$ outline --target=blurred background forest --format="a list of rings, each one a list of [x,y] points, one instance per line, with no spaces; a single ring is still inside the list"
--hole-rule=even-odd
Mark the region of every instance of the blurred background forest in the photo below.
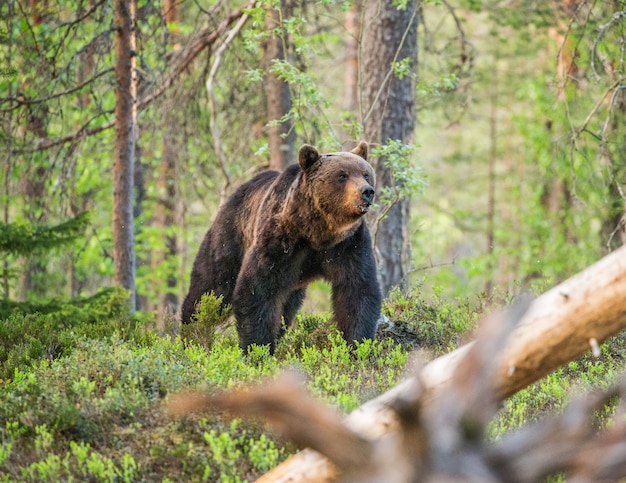
[[[626,134],[624,81],[626,1],[562,0],[538,1],[492,0],[389,1],[275,0],[254,2],[210,0],[136,1],[134,36],[126,46],[132,78],[120,79],[117,7],[134,3],[96,0],[3,0],[0,4],[0,127],[2,167],[0,174],[0,299],[31,301],[92,295],[116,282],[136,292],[133,303],[141,311],[175,312],[187,288],[191,262],[220,202],[253,173],[294,162],[297,149],[305,141],[326,152],[352,148],[360,138],[371,143],[379,179],[377,216],[369,220],[376,237],[384,289],[396,287],[453,297],[515,292],[528,285],[539,291],[581,270],[625,241]],[[126,140],[120,138],[116,85],[127,81],[136,93]],[[130,180],[130,224],[116,217],[121,187]],[[400,114],[400,136],[391,129],[395,117],[371,127],[380,107]],[[116,228],[131,230],[124,247],[116,236]],[[313,298],[308,309],[325,308]],[[119,165],[125,149],[130,165]],[[116,251],[128,257],[115,263]]]

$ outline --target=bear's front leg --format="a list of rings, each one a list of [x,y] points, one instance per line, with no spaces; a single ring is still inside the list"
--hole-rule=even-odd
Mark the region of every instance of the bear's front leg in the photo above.
[[[366,339],[373,339],[376,335],[382,300],[382,296],[377,276],[377,271],[369,234],[363,226],[354,236],[326,253],[322,264],[325,277],[332,283],[332,302],[335,321],[345,340],[349,343]]]
[[[381,306],[381,296],[377,281],[367,283],[346,283],[333,285],[332,303],[335,321],[345,340],[349,343],[366,339],[373,339],[376,335]]]
[[[281,254],[272,253],[271,247],[265,246],[262,250],[252,247],[245,257],[237,281],[233,297],[232,305],[237,324],[240,348],[245,352],[251,344],[264,345],[269,345],[270,353],[274,352],[276,342],[280,334],[283,309],[294,283],[293,278],[293,265],[281,250]]]

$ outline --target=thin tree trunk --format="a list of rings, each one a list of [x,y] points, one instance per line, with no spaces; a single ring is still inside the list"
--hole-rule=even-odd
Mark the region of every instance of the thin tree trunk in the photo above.
[[[40,157],[31,157],[26,175],[23,179],[21,188],[25,203],[24,217],[32,223],[45,223],[46,217],[45,189],[48,176],[48,172]],[[45,295],[46,289],[45,278],[46,266],[41,255],[31,254],[25,260],[21,283],[21,299],[25,300],[32,295]],[[38,105],[30,106],[24,134],[30,133],[40,139],[47,139],[48,109],[46,102]],[[33,26],[41,25],[43,18],[41,13],[45,7],[43,3],[36,0],[30,0],[29,5],[31,12],[31,21]],[[27,91],[26,86],[22,86],[23,90]]]
[[[177,141],[172,132],[165,132],[163,140],[161,161],[158,168],[157,188],[158,192],[157,204],[155,210],[155,223],[163,235],[164,246],[152,255],[153,273],[164,273],[162,269],[157,271],[158,267],[166,263],[178,256],[178,243],[176,234],[170,233],[171,227],[176,226],[175,219],[175,213],[178,195],[176,169],[178,160],[177,151]],[[155,280],[156,286],[162,294],[157,302],[157,321],[162,322],[168,314],[174,313],[178,304],[178,298],[175,292],[178,283],[177,274],[173,266],[166,268],[166,284],[164,288],[161,280]],[[164,121],[172,120],[172,116],[164,113]],[[163,106],[168,106],[167,101]]]
[[[46,222],[45,188],[47,177],[47,170],[37,160],[31,161],[30,169],[27,172],[22,184],[22,193],[25,203],[25,218],[34,224]],[[36,295],[40,296],[45,295],[46,289],[45,277],[46,269],[43,256],[38,254],[30,254],[24,261],[24,269],[22,274],[21,287],[21,299],[26,301],[29,296]],[[43,138],[47,136],[41,135],[46,129],[42,128],[37,135]],[[38,120],[43,122],[43,118]]]
[[[271,34],[265,43],[265,47],[263,63],[267,72],[265,83],[265,90],[267,110],[267,118],[270,125],[268,129],[268,136],[270,155],[270,168],[280,170],[295,161],[295,132],[293,128],[293,120],[290,118],[284,121],[280,121],[290,110],[292,106],[291,95],[288,84],[271,71],[272,60],[286,60],[288,55],[289,38],[287,33],[282,26],[282,20],[290,15],[291,7],[291,0],[281,0],[279,9],[271,9],[267,14],[266,21],[268,30],[279,30],[281,34]]]
[[[504,399],[587,351],[600,352],[599,344],[626,327],[626,246],[618,249],[588,268],[534,300],[506,342],[500,354],[493,354],[495,369],[494,393],[500,399]],[[344,421],[349,428],[370,440],[378,439],[393,432],[398,426],[395,414],[391,408],[394,402],[412,394],[414,381],[407,380],[355,410]],[[259,479],[257,483],[284,482],[293,481],[315,483],[334,481],[336,477],[335,470],[329,461],[320,454],[310,449],[306,449],[283,463]],[[431,393],[429,410],[436,410],[437,396],[452,382],[458,367],[461,371],[471,353],[473,342],[428,363],[420,373],[421,384]]]
[[[622,125],[626,119],[626,96],[620,86],[614,93],[614,98],[611,103],[613,111],[609,125],[612,132],[619,142],[615,143],[610,143],[603,137],[602,147],[605,154],[607,164],[606,168],[608,175],[608,191],[605,215],[600,231],[603,253],[607,253],[621,246],[626,244],[626,155],[623,150],[626,139]]]
[[[75,161],[71,166],[71,174],[67,177],[73,179],[69,186],[70,194],[70,212],[71,216],[75,216],[82,212],[89,211],[92,193],[90,191],[77,193],[78,175]],[[97,49],[94,44],[89,44],[79,55],[79,66],[76,72],[75,84],[80,85],[92,77],[95,71],[95,58]],[[85,280],[80,280],[76,272],[76,263],[79,250],[72,246],[68,247],[67,264],[67,269],[68,277],[67,286],[70,298],[79,296],[85,284]],[[76,103],[80,111],[84,112],[91,104],[91,92],[86,88],[84,92],[76,97]],[[78,4],[77,9],[76,16],[81,17],[87,8],[94,7],[95,0],[89,0],[88,5]],[[80,123],[77,119],[74,124],[74,131],[80,129]],[[86,23],[90,23],[94,20],[88,17],[82,21]]]
[[[392,0],[366,0],[364,8],[364,20],[361,52],[362,106],[365,139],[374,145],[383,144],[390,140],[397,140],[407,143],[413,142],[415,123],[415,75],[417,60],[417,34],[418,18],[417,1],[410,0],[404,9],[399,9]],[[377,227],[374,233],[375,250],[380,271],[382,290],[386,295],[394,286],[407,287],[410,258],[410,242],[408,230],[410,200],[406,198],[397,201]],[[392,174],[383,157],[372,160],[377,175],[377,189],[394,185]],[[392,73],[393,62],[401,62],[406,59],[410,62],[411,74],[399,78]]]
[[[600,230],[602,245],[602,252],[606,254],[619,247],[626,244],[626,185],[621,186],[619,179],[619,167],[612,167],[612,171],[611,175],[613,179],[609,182],[608,191],[608,200],[606,214]],[[625,168],[620,171],[626,171]]]
[[[345,67],[344,91],[343,110],[350,112],[357,112],[358,108],[359,61],[360,23],[361,7],[359,2],[355,2],[345,14],[345,20],[344,24],[346,32],[345,51],[346,56]]]
[[[175,125],[176,117],[172,108],[172,96],[167,96],[162,107],[162,112],[164,127],[164,133],[162,143],[162,154],[157,175],[157,183],[158,197],[155,212],[155,224],[163,233],[164,247],[152,254],[153,273],[158,273],[157,268],[178,256],[178,243],[177,236],[168,232],[171,226],[176,226],[175,217],[178,195],[177,168],[179,147],[175,129],[171,130],[167,126]],[[168,267],[165,291],[160,280],[155,280],[155,287],[159,289],[162,294],[157,302],[157,321],[162,324],[168,314],[175,313],[179,297],[175,294],[178,283],[177,273],[173,267]],[[165,0],[163,4],[163,13],[165,20],[168,25],[178,21],[178,15],[179,3],[175,0]],[[178,39],[178,34],[170,29],[169,43],[175,45]]]
[[[488,173],[487,225],[487,232],[486,249],[487,255],[492,256],[494,252],[495,238],[496,180],[497,146],[497,131],[498,121],[497,117],[498,107],[498,63],[499,59],[497,47],[494,56],[491,89],[492,89],[490,98],[491,108],[489,124],[490,126],[490,143]],[[491,274],[486,282],[485,291],[490,296],[493,287],[494,263],[489,261],[491,268]]]
[[[142,150],[136,139],[135,144],[133,167],[133,223],[136,228],[137,233],[141,233],[141,225],[134,220],[140,220],[143,214],[143,202],[147,195],[145,180],[145,165],[142,160]],[[135,310],[144,311],[152,310],[147,295],[135,292]],[[146,251],[140,255],[136,250],[134,250],[135,258],[135,272],[137,272],[143,264],[150,265],[150,252]]]
[[[545,209],[554,219],[555,223],[562,232],[564,239],[572,243],[576,243],[570,224],[571,198],[570,181],[564,176],[558,174],[547,173],[543,189],[542,202]],[[559,51],[557,59],[557,99],[562,102],[566,102],[568,95],[567,87],[568,83],[575,88],[577,85],[576,80],[578,68],[575,62],[576,52],[576,46],[572,40],[563,34],[569,28],[559,19],[557,27],[549,27],[548,36],[554,40]],[[567,0],[562,3],[564,7],[572,16],[578,7],[578,1]],[[547,129],[552,131],[552,125],[548,122]]]
[[[135,145],[137,135],[136,112],[135,27],[135,0],[116,0],[114,6],[115,43],[116,61],[115,67],[116,79],[114,170],[113,230],[114,282],[130,291],[129,309],[133,313],[135,305],[135,268],[133,202]]]
[[[6,114],[7,130],[9,134],[6,138],[6,153],[5,158],[3,191],[7,201],[10,199],[11,190],[10,175],[13,169],[13,163],[14,163],[12,151],[13,132],[13,109]],[[9,272],[10,267],[8,257],[3,260],[2,271],[2,287],[3,297],[8,299],[10,295]],[[7,41],[7,68],[10,68],[13,61],[13,35],[9,33]],[[13,25],[13,20],[14,8],[13,3],[9,2],[7,6],[7,25]],[[9,224],[9,203],[5,201],[3,211],[3,223]],[[14,95],[12,82],[7,82],[8,96],[11,99]]]

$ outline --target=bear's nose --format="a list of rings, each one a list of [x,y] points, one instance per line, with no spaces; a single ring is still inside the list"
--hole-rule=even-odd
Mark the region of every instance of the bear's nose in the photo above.
[[[374,189],[372,187],[368,186],[363,188],[362,188],[361,192],[362,196],[362,199],[367,203],[372,203],[375,193]]]

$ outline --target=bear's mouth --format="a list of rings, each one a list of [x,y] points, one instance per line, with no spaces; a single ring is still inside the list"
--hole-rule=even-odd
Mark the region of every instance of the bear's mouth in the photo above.
[[[358,207],[361,213],[364,214],[370,211],[371,203],[363,203],[359,205],[358,206]]]

